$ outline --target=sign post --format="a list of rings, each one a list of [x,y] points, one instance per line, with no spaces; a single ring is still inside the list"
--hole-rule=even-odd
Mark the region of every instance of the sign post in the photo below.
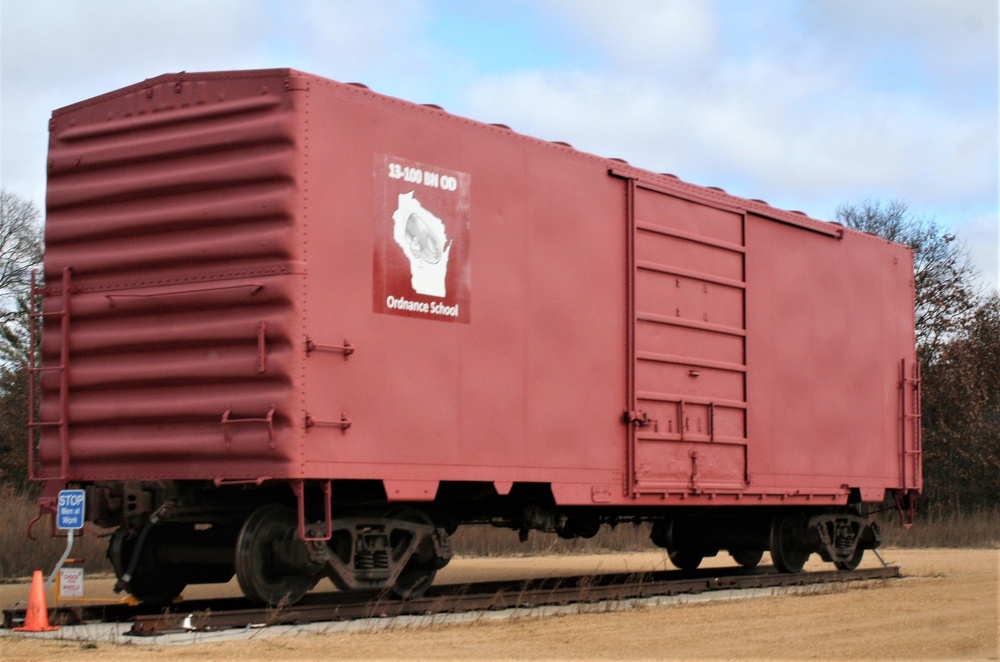
[[[67,530],[67,546],[65,551],[52,573],[45,584],[46,591],[50,588],[71,552],[74,540],[74,532],[83,528],[85,519],[85,491],[81,489],[69,489],[58,492],[56,524],[59,529]]]

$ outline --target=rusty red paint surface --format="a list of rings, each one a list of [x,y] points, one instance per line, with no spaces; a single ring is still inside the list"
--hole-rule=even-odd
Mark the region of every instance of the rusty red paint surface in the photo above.
[[[68,403],[69,480],[152,479],[372,478],[385,481],[389,499],[429,499],[440,481],[491,481],[502,490],[515,482],[549,482],[559,503],[843,503],[851,487],[878,501],[886,488],[921,487],[912,382],[900,378],[914,361],[912,262],[908,249],[867,235],[407,102],[290,70],[165,75],[55,112],[50,141],[45,310],[61,307],[60,272],[71,267],[68,389],[61,398],[56,371],[43,372],[42,422],[58,420],[61,399]],[[42,427],[40,476],[60,474],[59,430]],[[58,364],[63,344],[54,319],[44,333],[44,366]]]

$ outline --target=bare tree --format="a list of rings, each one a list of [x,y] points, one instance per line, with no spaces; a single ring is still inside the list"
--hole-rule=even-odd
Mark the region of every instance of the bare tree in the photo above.
[[[0,363],[17,362],[26,355],[26,335],[31,271],[40,265],[43,257],[44,247],[40,212],[34,204],[5,189],[0,189]]]
[[[41,215],[36,205],[2,188],[0,192],[0,484],[24,490],[27,486],[24,449],[28,439],[28,379],[27,370],[28,354],[32,349],[28,338],[30,283],[30,272],[40,265],[43,257],[43,237],[40,223]]]
[[[2,188],[0,192],[0,316],[0,321],[5,323],[13,317],[17,317],[17,299],[26,297],[30,279],[30,272],[40,264],[43,254],[42,230],[40,224],[41,214],[35,205]]]

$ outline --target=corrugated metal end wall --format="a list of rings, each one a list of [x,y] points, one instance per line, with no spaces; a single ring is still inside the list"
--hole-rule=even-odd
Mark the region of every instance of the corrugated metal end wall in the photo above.
[[[289,407],[297,277],[300,272],[294,222],[296,150],[292,99],[277,78],[186,80],[181,76],[167,76],[54,113],[51,126],[46,239],[47,243],[43,391],[41,459],[43,476],[53,474],[60,462],[60,408],[68,412],[62,433],[69,436],[69,477],[139,477],[122,459],[148,464],[162,459],[156,477],[232,477],[258,474],[253,465],[273,467],[276,460],[291,455]],[[70,268],[68,339],[60,331],[65,301],[60,284],[64,268]],[[205,460],[235,458],[223,473]],[[68,341],[68,362],[60,367],[62,342]],[[63,369],[69,379],[60,387]]]

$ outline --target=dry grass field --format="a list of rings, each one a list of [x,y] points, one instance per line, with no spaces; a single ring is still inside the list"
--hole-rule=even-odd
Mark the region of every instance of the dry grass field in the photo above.
[[[628,611],[489,621],[372,632],[315,634],[166,647],[132,642],[86,642],[0,637],[0,659],[102,661],[146,659],[208,661],[371,659],[425,660],[430,659],[812,659],[839,660],[998,659],[998,578],[1000,551],[993,549],[890,549],[883,552],[888,561],[900,564],[907,578],[846,589],[824,589],[803,594],[640,608]],[[443,582],[628,570],[637,571],[669,567],[661,551],[630,554],[457,559],[438,577]],[[0,590],[0,600],[21,599],[11,591],[26,592],[24,584]],[[824,567],[814,557],[809,569]]]

